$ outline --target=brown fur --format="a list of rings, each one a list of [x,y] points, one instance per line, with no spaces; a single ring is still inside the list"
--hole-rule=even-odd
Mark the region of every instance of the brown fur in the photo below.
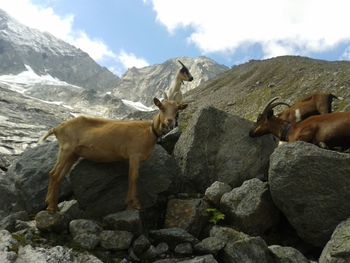
[[[330,113],[332,112],[331,105],[333,98],[338,98],[338,97],[330,93],[317,92],[307,97],[302,100],[297,102],[276,116],[281,119],[288,121],[292,123],[305,119],[313,115],[316,115]],[[301,120],[297,120],[296,115],[296,110],[299,110]]]
[[[129,161],[129,184],[126,202],[128,208],[140,209],[140,203],[137,194],[137,183],[139,166],[140,162],[147,160],[153,151],[157,138],[152,130],[152,125],[154,126],[154,130],[159,136],[165,133],[174,126],[176,113],[180,110],[184,109],[188,106],[185,103],[180,105],[173,101],[165,101],[161,102],[155,98],[154,103],[161,111],[154,117],[153,121],[131,121],[113,120],[100,118],[78,117],[65,122],[50,130],[43,138],[44,140],[51,135],[55,135],[59,143],[59,154],[55,165],[49,174],[49,182],[47,196],[46,195],[47,210],[51,212],[57,211],[58,195],[60,184],[64,176],[68,173],[79,158],[83,158],[98,162]]]
[[[292,123],[289,129],[287,140],[288,142],[303,141],[315,144],[321,146],[326,146],[330,148],[339,146],[343,148],[347,148],[350,147],[350,112],[335,112],[326,114],[313,116],[297,123]],[[260,115],[254,126],[251,130],[249,135],[252,137],[258,137],[270,133],[281,139],[283,131],[288,123],[288,122],[273,115],[270,110],[270,114]]]

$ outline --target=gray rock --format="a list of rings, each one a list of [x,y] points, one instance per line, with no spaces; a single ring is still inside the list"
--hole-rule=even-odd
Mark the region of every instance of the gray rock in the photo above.
[[[207,188],[205,192],[205,196],[206,200],[212,203],[213,205],[218,206],[219,206],[220,200],[223,194],[224,194],[231,191],[232,190],[231,186],[225,183],[217,181],[215,181],[211,186]]]
[[[159,254],[156,248],[152,245],[146,250],[146,251],[143,256],[144,259],[154,259],[158,257],[159,255]]]
[[[249,121],[211,107],[206,107],[198,110],[193,116],[186,129],[182,134],[175,147],[174,155],[179,164],[183,173],[184,187],[183,191],[197,191],[203,193],[213,182],[218,181],[229,184],[234,187],[240,186],[245,180],[257,177],[263,177],[267,174],[269,157],[276,146],[272,136],[268,135],[255,139],[249,137],[249,130],[253,123]]]
[[[6,230],[0,230],[0,251],[3,252],[16,251],[19,245],[17,240],[13,238],[10,232]]]
[[[18,197],[25,210],[30,213],[36,213],[45,208],[45,200],[48,184],[49,172],[55,164],[58,147],[57,143],[55,142],[41,145],[35,148],[26,150],[19,158],[18,157],[9,168],[7,175],[8,180],[15,185]],[[60,199],[73,193],[67,178],[65,178],[60,188]]]
[[[187,242],[193,244],[197,243],[198,241],[195,237],[183,229],[179,228],[166,228],[168,229],[151,230],[149,233],[150,237],[155,241],[159,243],[160,242],[164,242],[173,246],[175,246],[178,244]]]
[[[124,250],[129,248],[131,244],[133,236],[133,234],[129,232],[125,231],[119,231],[105,230],[100,233],[101,246],[105,249],[114,250]]]
[[[264,263],[275,263],[274,257],[272,253],[268,248],[265,242],[262,238],[258,237],[253,237],[241,241],[231,242],[227,243],[225,247],[221,256],[222,262],[229,263],[257,263],[255,262]]]
[[[336,226],[343,220],[347,219],[350,213],[350,189],[346,186],[350,184],[350,155],[333,151],[322,149],[314,145],[302,142],[296,142],[287,144],[277,148],[271,157],[269,176],[270,189],[273,200],[276,205],[283,213],[302,239],[318,247],[323,247],[330,237]]]
[[[158,254],[161,255],[165,254],[169,252],[169,247],[167,243],[163,242],[160,243],[155,247],[157,251]]]
[[[324,248],[319,259],[319,263],[343,263],[350,262],[350,217],[348,219],[342,222],[337,226],[330,239]]]
[[[226,242],[221,239],[217,237],[209,237],[204,239],[195,245],[194,248],[195,252],[199,253],[200,254],[216,254],[225,246]]]
[[[90,254],[84,253],[79,253],[77,254],[76,254],[74,259],[74,263],[104,263],[101,260],[94,256]]]
[[[210,231],[210,237],[215,237],[220,239],[224,241],[225,242],[234,242],[244,240],[250,238],[250,236],[242,232],[240,232],[232,228],[228,227],[217,226],[213,226]]]
[[[37,247],[33,247],[30,245],[23,246],[25,247],[20,246],[18,251],[18,255],[16,263],[101,263],[103,262],[94,256],[87,253],[83,253],[75,252],[73,250],[66,247],[58,246],[53,247],[49,248]]]
[[[19,211],[11,214],[1,219],[0,224],[0,229],[4,229],[10,231],[10,232],[14,232],[16,225],[16,221],[19,220],[29,220],[29,217],[27,212],[23,211]]]
[[[168,202],[167,207],[164,226],[166,228],[181,228],[187,231],[193,235],[197,237],[204,226],[208,221],[208,217],[206,211],[208,207],[206,203],[201,199],[170,199]]]
[[[16,259],[17,259],[17,255],[16,253],[12,251],[9,252],[5,251],[7,252],[0,251],[0,262],[5,263],[15,263]]]
[[[187,255],[189,255],[193,253],[193,249],[191,243],[183,243],[176,245],[176,247],[174,249],[175,254],[182,256]]]
[[[211,255],[204,255],[202,256],[198,256],[191,259],[183,260],[178,261],[178,263],[218,263],[218,261]]]
[[[135,254],[138,256],[145,252],[150,246],[151,244],[149,240],[143,235],[140,235],[133,243],[132,247]]]
[[[296,249],[292,247],[285,247],[277,245],[273,245],[268,247],[277,258],[279,263],[309,263],[309,262],[301,252],[300,252]]]
[[[12,237],[11,233],[6,230],[1,230],[0,233],[0,262],[3,263],[14,263],[17,257],[16,253],[19,245],[18,241]]]
[[[99,217],[124,210],[125,206],[125,200],[128,187],[128,163],[95,163],[84,160],[78,164],[72,172],[70,177],[75,197],[78,201],[81,208],[87,212],[90,216]],[[176,193],[178,189],[178,180],[179,170],[174,159],[169,155],[165,151],[162,147],[157,145],[151,157],[140,166],[138,183],[139,199],[144,210],[155,205],[161,195],[166,195]]]
[[[58,246],[50,248],[32,247],[31,245],[27,245],[23,247],[19,247],[16,263],[44,263],[48,262],[57,263],[69,263],[73,262],[74,258],[72,250],[61,246]]]
[[[92,250],[96,248],[100,242],[100,236],[96,234],[88,233],[80,233],[73,236],[73,241],[75,245],[83,249],[90,250]]]
[[[10,165],[10,162],[8,158],[4,154],[0,153],[0,170],[4,171],[8,171],[7,170]]]
[[[1,174],[0,172],[0,209],[2,216],[6,216],[17,211],[23,210],[23,209],[14,185],[9,179],[7,174]]]
[[[226,215],[225,219],[227,223],[241,230],[246,233],[254,235],[262,234],[267,230],[278,223],[279,219],[279,212],[273,203],[268,188],[268,184],[256,178],[254,178],[244,182],[242,186],[235,188],[230,192],[223,195],[220,202],[220,208]]]
[[[69,228],[70,232],[73,237],[79,234],[93,234],[98,235],[101,233],[102,229],[97,223],[91,220],[81,219],[75,219],[77,220],[72,220],[69,224]]]
[[[107,227],[114,230],[123,230],[131,232],[135,234],[141,234],[143,230],[142,221],[140,216],[140,212],[136,210],[127,210],[119,212],[113,214],[107,215],[103,220]]]
[[[78,200],[71,200],[67,201],[64,201],[58,204],[59,211],[67,218],[71,221],[71,220],[84,218],[85,216],[85,212],[82,210],[81,210],[77,201]]]
[[[68,226],[69,222],[65,216],[61,213],[60,212],[54,213],[52,214],[45,210],[38,213],[35,217],[36,226],[39,230],[48,231],[52,231],[57,232],[59,233],[63,231],[68,230]]]
[[[178,259],[172,258],[165,258],[167,259],[162,259],[154,261],[153,263],[177,263],[178,261]]]

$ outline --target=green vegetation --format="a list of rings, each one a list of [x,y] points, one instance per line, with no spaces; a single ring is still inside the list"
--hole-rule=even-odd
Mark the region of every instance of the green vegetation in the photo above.
[[[209,216],[209,222],[215,224],[215,225],[219,222],[225,219],[225,214],[222,213],[222,212],[215,208],[210,208],[206,209],[206,210]]]

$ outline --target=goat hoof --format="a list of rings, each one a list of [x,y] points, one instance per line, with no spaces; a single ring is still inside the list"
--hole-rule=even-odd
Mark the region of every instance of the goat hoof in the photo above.
[[[127,210],[139,210],[141,209],[141,205],[140,205],[139,201],[132,201],[128,203],[127,206]]]
[[[46,210],[51,214],[53,214],[57,212],[58,211],[58,207],[55,208],[49,207],[48,206]]]

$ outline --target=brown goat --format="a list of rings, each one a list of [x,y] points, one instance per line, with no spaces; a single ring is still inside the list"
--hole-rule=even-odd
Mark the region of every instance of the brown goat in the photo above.
[[[273,115],[273,108],[280,104],[287,105],[289,104],[281,102],[272,103],[279,98],[274,98],[268,103],[263,112],[259,115],[255,124],[250,131],[249,135],[252,137],[256,137],[271,133],[283,141],[293,142],[296,141],[304,141],[318,145],[324,148],[329,147],[329,148],[338,147],[346,148],[350,147],[350,112],[337,112],[313,116],[297,123],[291,123]]]
[[[49,179],[48,190],[46,198],[47,208],[48,212],[57,212],[57,208],[59,188],[61,182],[65,175],[68,173],[79,158],[83,158],[98,162],[110,162],[124,160],[129,160],[129,183],[127,196],[126,200],[127,208],[140,209],[140,203],[137,194],[137,183],[139,166],[140,162],[147,160],[153,151],[155,145],[158,138],[168,132],[175,125],[175,117],[178,111],[186,108],[187,104],[179,104],[173,101],[166,101],[161,102],[156,98],[154,98],[154,103],[160,110],[158,114],[153,118],[153,121],[134,121],[112,120],[99,118],[79,117],[69,120],[50,130],[42,139],[43,140],[54,134],[59,142],[59,154],[55,165],[49,174]]]
[[[302,100],[297,102],[277,115],[278,118],[288,121],[292,123],[301,121],[313,115],[324,114],[332,112],[332,99],[343,99],[340,97],[338,97],[330,93],[317,92],[307,97]]]

